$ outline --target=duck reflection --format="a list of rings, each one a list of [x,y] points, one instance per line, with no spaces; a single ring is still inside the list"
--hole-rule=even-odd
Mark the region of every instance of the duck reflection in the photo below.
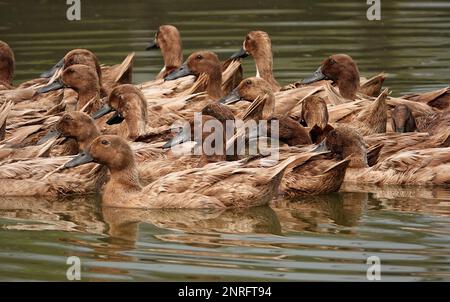
[[[138,240],[139,223],[147,223],[162,229],[176,231],[180,231],[190,234],[183,239],[195,243],[199,243],[197,234],[203,234],[214,235],[206,237],[213,239],[221,236],[213,234],[223,233],[234,234],[236,233],[281,234],[281,226],[276,214],[270,207],[263,207],[240,209],[162,209],[129,209],[104,207],[102,212],[104,220],[109,225],[108,234],[113,238],[119,238],[124,240],[133,241]],[[154,235],[161,240],[170,240],[167,234]],[[156,233],[164,233],[161,230]]]
[[[62,199],[28,197],[0,197],[0,217],[18,222],[16,223],[3,226],[8,229],[21,230],[52,230],[81,232],[95,234],[104,234],[106,227],[105,223],[101,220],[101,216],[98,197],[94,196],[87,197],[76,196],[68,198]]]
[[[335,194],[322,195],[293,199],[278,199],[272,202],[272,206],[278,216],[282,226],[282,232],[286,233],[291,232],[322,232],[335,231],[333,225],[347,227],[352,227],[358,225],[368,200],[368,195],[365,193],[333,193]]]

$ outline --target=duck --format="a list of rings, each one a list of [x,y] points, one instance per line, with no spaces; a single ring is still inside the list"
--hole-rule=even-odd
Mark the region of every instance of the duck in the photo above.
[[[0,90],[5,90],[13,88],[13,79],[15,67],[15,59],[14,54],[10,46],[5,42],[0,40]]]
[[[277,92],[282,88],[279,84],[275,79],[273,75],[273,60],[271,39],[267,33],[263,31],[250,31],[246,36],[241,49],[229,58],[232,59],[244,58],[251,54],[255,62],[256,68],[256,77],[261,77],[269,83],[269,85],[273,92]]]
[[[73,49],[67,53],[64,57],[49,70],[41,74],[41,78],[51,78],[60,71],[64,70],[73,65],[86,65],[96,70],[99,85],[102,89],[102,97],[107,96],[110,90],[115,86],[119,84],[128,84],[132,82],[132,68],[134,56],[134,52],[128,55],[121,64],[110,66],[101,66],[97,56],[89,50],[85,49]]]
[[[114,129],[114,133],[109,130],[102,130],[103,133],[116,134],[132,141],[145,137],[147,138],[152,137],[154,142],[157,137],[164,140],[168,133],[172,124],[177,121],[182,119],[182,116],[162,106],[148,106],[145,98],[141,91],[136,86],[129,84],[125,84],[117,86],[113,89],[103,105],[99,110],[92,115],[94,119],[98,119],[114,111],[114,115],[109,118],[106,123],[109,125],[118,125],[118,128]]]
[[[350,156],[350,162],[345,175],[344,183],[378,184],[379,185],[446,185],[450,184],[450,174],[448,173],[450,165],[450,147],[438,148],[429,148],[406,151],[401,151],[390,156],[370,167],[368,164],[368,158],[366,145],[362,136],[353,128],[346,125],[339,125],[326,135],[324,147],[340,158],[346,158]]]
[[[75,65],[71,65],[64,70],[59,78],[47,86],[39,88],[37,93],[45,93],[56,90],[59,90],[67,87],[72,89],[76,92],[78,96],[76,101],[75,110],[80,111],[82,110],[89,113],[92,113],[99,110],[102,104],[101,95],[101,87],[97,72],[93,67],[76,63]]]
[[[251,102],[245,112],[242,112],[240,107],[234,109],[234,116],[241,118],[245,121],[252,120],[257,122],[261,120],[267,121],[267,130],[270,135],[271,124],[277,121],[279,131],[277,138],[281,141],[289,145],[311,144],[312,142],[308,132],[301,124],[286,115],[275,114],[275,105],[276,101],[275,96],[267,81],[259,77],[253,77],[242,80],[240,84],[228,95],[219,100],[219,103],[230,105],[238,101]]]
[[[275,196],[283,174],[287,166],[295,162],[296,158],[292,157],[270,168],[243,168],[244,163],[240,161],[228,162],[207,165],[203,168],[191,169],[169,174],[144,187],[141,186],[136,163],[132,150],[126,141],[118,136],[108,135],[101,135],[91,145],[88,152],[65,165],[69,168],[76,167],[87,163],[94,162],[107,166],[111,174],[110,179],[106,185],[102,195],[102,204],[108,207],[131,208],[214,208],[247,207],[266,205]]]
[[[280,116],[274,115],[274,94],[271,90],[270,86],[263,78],[251,77],[242,81],[232,94],[224,98],[224,102],[228,102],[235,101],[239,99],[250,101],[254,100],[249,109],[242,118],[245,120],[249,118],[256,121],[267,120],[268,124],[267,128],[270,129],[269,125],[275,121],[278,121],[278,133],[274,133],[267,131],[270,137],[278,139],[282,143],[286,144],[288,148],[279,148],[280,158],[284,159],[295,154],[302,154],[309,157],[302,165],[290,167],[287,169],[280,186],[280,193],[290,197],[294,197],[327,193],[338,191],[344,179],[346,169],[350,161],[348,158],[337,160],[333,155],[311,152],[312,140],[311,135],[298,121],[294,120],[287,116]],[[307,112],[310,110],[314,110],[318,107],[310,106],[304,110],[304,114],[307,120],[311,123],[316,119],[313,116],[315,112]],[[317,100],[313,97],[312,101]],[[325,117],[326,115],[326,105],[325,108]],[[327,122],[324,127],[328,126]]]
[[[257,72],[256,76],[264,78],[268,82],[275,93],[281,90],[288,90],[301,87],[307,84],[311,84],[317,81],[325,79],[324,77],[315,79],[318,74],[316,70],[315,76],[302,82],[298,82],[282,87],[280,85],[275,79],[273,73],[273,56],[271,40],[267,32],[261,31],[251,31],[246,36],[242,48],[230,57],[230,59],[244,58],[250,55],[254,59]],[[382,85],[386,77],[386,73],[382,73],[367,80],[364,77],[360,87],[359,83],[360,79],[356,64],[352,59],[353,63],[349,65],[345,64],[345,68],[349,71],[348,75],[352,74],[357,76],[357,81],[358,85],[357,89],[360,92],[370,96],[376,96],[380,94]],[[352,91],[353,87],[344,87],[343,97],[347,98],[354,98]],[[335,55],[337,60],[340,60],[340,55]],[[341,80],[341,86],[338,88],[343,88]]]
[[[183,61],[183,57],[182,44],[180,34],[178,30],[175,26],[171,25],[160,25],[155,35],[154,40],[147,45],[146,50],[149,50],[157,48],[160,49],[164,62],[164,66],[155,78],[156,80],[163,79],[173,71],[177,69],[182,65]]]
[[[450,147],[450,128],[446,129],[443,129],[438,133],[432,135],[427,132],[408,132],[406,133],[390,132],[380,134],[376,134],[364,137],[364,141],[370,146],[374,146],[378,144],[383,144],[378,160],[382,161],[383,160],[399,152],[415,150],[446,147]]]
[[[0,103],[3,100],[8,101],[12,101],[16,103],[31,99],[37,93],[33,87],[14,87],[13,83],[13,79],[15,70],[15,58],[14,53],[11,47],[5,42],[0,40]],[[35,80],[29,82],[35,85],[40,84]]]

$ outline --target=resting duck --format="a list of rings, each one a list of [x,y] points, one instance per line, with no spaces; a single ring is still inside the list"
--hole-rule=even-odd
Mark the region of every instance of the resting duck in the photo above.
[[[107,122],[108,125],[120,125],[111,132],[109,129],[101,130],[110,134],[116,134],[124,138],[134,141],[140,138],[146,137],[148,138],[152,137],[154,142],[157,137],[165,139],[170,129],[170,125],[183,118],[179,115],[161,106],[147,106],[147,102],[141,91],[134,85],[127,84],[118,86],[112,90],[105,103],[100,110],[93,114],[93,118],[98,119],[114,111],[114,115],[109,118]]]
[[[413,132],[418,129],[417,128],[415,119],[411,111],[408,106],[403,104],[400,104],[396,106],[392,112],[392,117],[391,121],[392,125],[392,130],[399,133]]]
[[[244,162],[227,162],[209,165],[203,168],[187,170],[167,175],[145,187],[140,184],[139,175],[133,153],[127,142],[118,136],[105,135],[97,138],[89,148],[89,152],[68,163],[66,167],[74,167],[91,162],[96,162],[108,167],[112,175],[104,190],[102,199],[104,206],[130,208],[211,208],[244,207],[258,206],[267,204],[275,195],[286,167],[293,163],[296,159],[292,157],[271,168],[244,168]]]
[[[164,66],[155,79],[163,79],[173,71],[177,69],[181,66],[183,61],[182,44],[179,31],[175,26],[169,25],[161,25],[155,35],[154,41],[153,39],[146,48],[146,50],[150,50],[155,48],[159,48],[163,57],[164,61]]]
[[[391,156],[369,168],[367,151],[365,143],[362,137],[352,128],[344,125],[340,125],[328,133],[326,139],[326,146],[332,153],[341,158],[350,157],[350,163],[345,176],[345,182],[382,184],[399,185],[446,185],[450,184],[450,174],[448,173],[450,166],[450,148],[439,148],[416,150],[400,152]]]

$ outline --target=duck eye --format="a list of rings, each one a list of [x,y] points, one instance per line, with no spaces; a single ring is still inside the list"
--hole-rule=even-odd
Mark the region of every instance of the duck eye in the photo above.
[[[203,56],[202,55],[198,55],[197,54],[196,59],[199,60],[203,59]]]
[[[107,140],[102,140],[101,143],[103,145],[109,145],[109,141]]]
[[[252,84],[251,80],[247,80],[246,83],[246,85],[251,86],[249,85],[253,85]]]
[[[336,61],[334,59],[330,59],[330,64],[332,65],[336,64]]]
[[[66,115],[66,117],[65,115],[63,119],[67,121],[70,120],[72,120],[71,116]]]

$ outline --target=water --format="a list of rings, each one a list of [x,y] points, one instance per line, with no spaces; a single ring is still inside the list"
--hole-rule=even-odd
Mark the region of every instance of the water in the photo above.
[[[280,200],[270,207],[224,211],[168,211],[116,210],[101,207],[98,196],[79,197],[55,201],[30,198],[0,198],[0,280],[66,280],[67,257],[78,256],[82,264],[82,281],[114,280],[133,281],[188,280],[192,281],[249,280],[366,280],[367,261],[368,256],[378,256],[382,264],[382,279],[398,281],[450,281],[450,190],[443,188],[406,188],[346,187],[343,193],[300,199],[292,203]],[[239,48],[247,31],[257,29],[268,31],[273,41],[275,76],[283,85],[301,79],[316,69],[324,57],[334,53],[346,52],[356,59],[363,74],[370,76],[382,71],[390,73],[386,85],[398,94],[444,87],[449,84],[450,5],[443,1],[382,1],[382,22],[367,22],[365,1],[269,1],[247,2],[232,0],[224,2],[195,0],[191,1],[82,1],[82,22],[69,22],[65,19],[66,1],[5,1],[0,1],[0,39],[7,41],[15,52],[17,62],[15,84],[33,78],[56,62],[70,49],[79,47],[88,48],[95,52],[104,64],[117,64],[131,51],[136,52],[134,79],[136,83],[152,79],[162,67],[162,60],[158,51],[147,52],[143,49],[161,23],[172,23],[181,30],[185,56],[197,49],[211,49],[224,59]],[[247,76],[256,72],[252,60],[246,58],[243,65]]]

